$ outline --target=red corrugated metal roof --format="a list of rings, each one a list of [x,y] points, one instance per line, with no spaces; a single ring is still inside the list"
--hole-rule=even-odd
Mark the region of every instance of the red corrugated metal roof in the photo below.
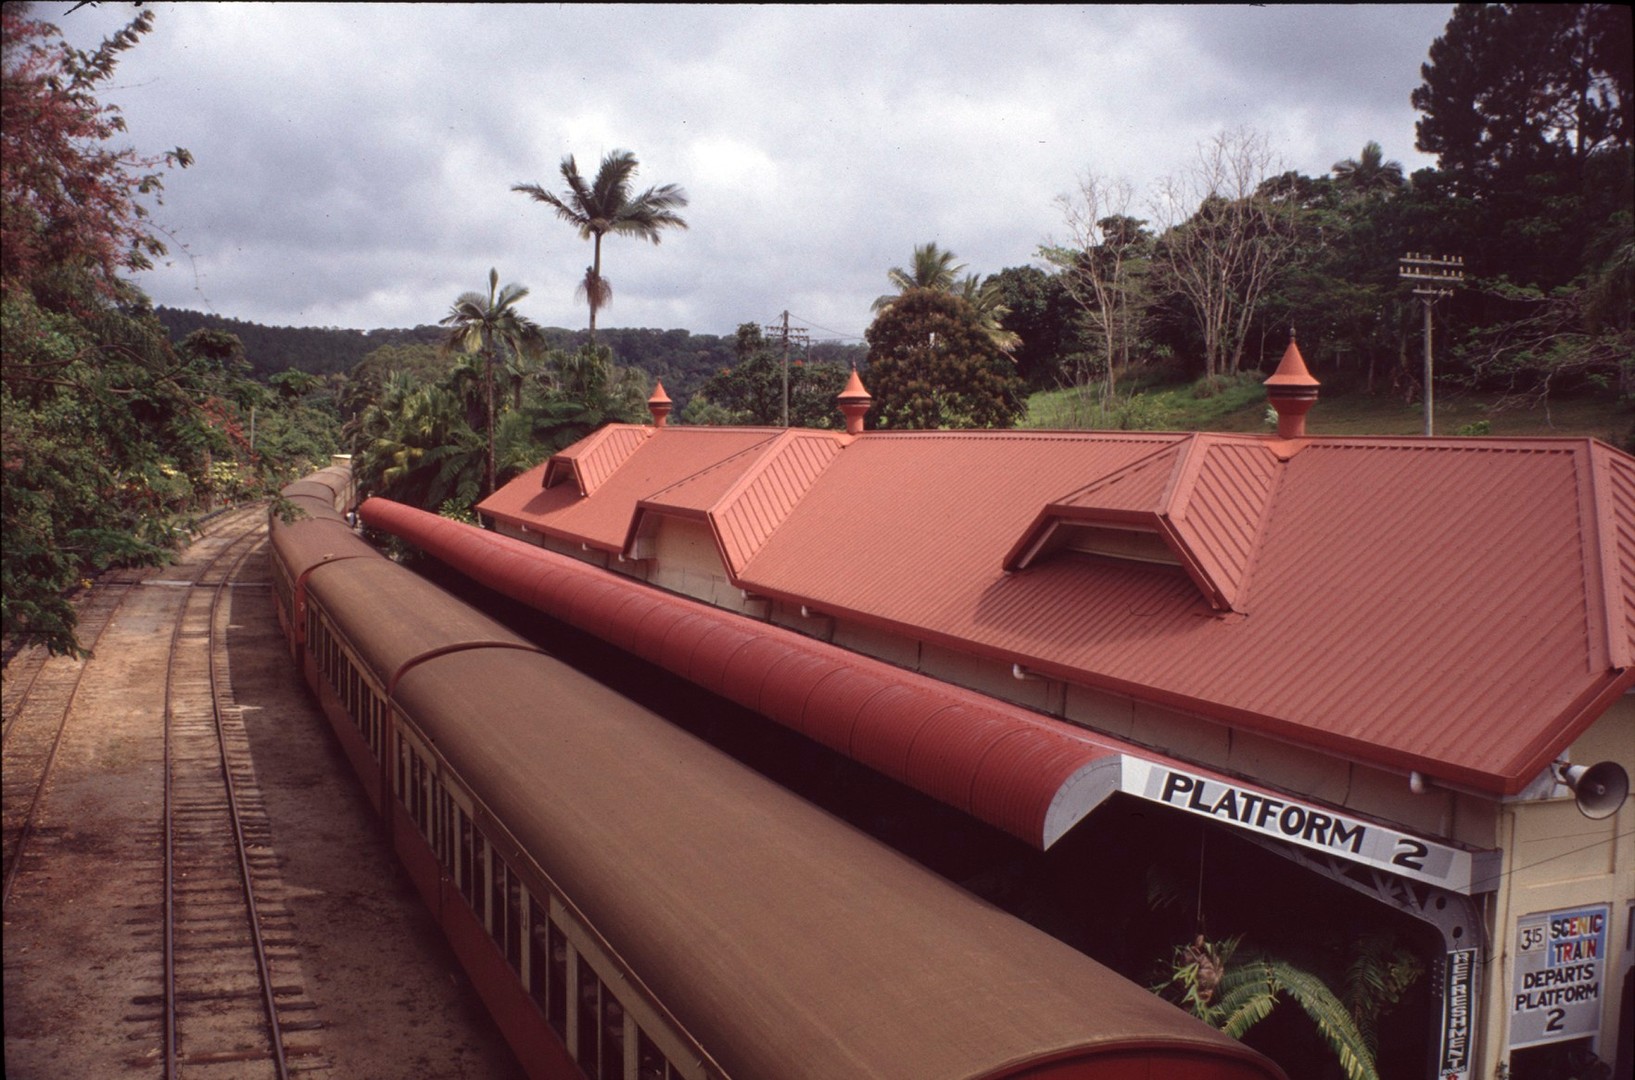
[[[772,441],[780,432],[773,429],[686,427],[653,428],[633,425],[609,425],[501,488],[477,506],[480,512],[514,525],[533,527],[567,541],[610,552],[621,552],[637,501],[700,472],[751,447]],[[576,481],[542,488],[544,480],[572,476]]]
[[[614,424],[605,427],[554,457],[542,484],[549,488],[570,478],[581,495],[593,494],[608,477],[633,454],[655,430],[642,426]]]
[[[704,520],[709,525],[726,570],[734,579],[816,480],[847,440],[844,435],[788,430],[769,442],[752,447],[639,501],[626,538],[625,551],[629,554],[648,514],[665,514]]]
[[[1161,538],[1213,605],[1222,609],[1242,610],[1241,594],[1277,473],[1278,457],[1265,441],[1226,436],[1194,435],[1047,504],[1007,555],[1002,566],[1008,571],[1022,571],[1051,553],[1050,541],[1059,529],[1079,524],[1144,529]]]
[[[1306,439],[1152,434],[963,432],[865,434],[802,475],[807,486],[767,484],[794,497],[751,519],[746,541],[722,540],[725,564],[743,588],[903,634],[1190,711],[1359,760],[1495,792],[1517,792],[1632,681],[1629,659],[1635,652],[1635,462],[1609,446],[1575,439]],[[575,539],[590,509],[628,530],[640,501],[773,435],[756,430],[717,440],[649,487],[622,469],[591,497],[569,507],[511,506],[509,521]],[[1055,520],[1149,521],[1176,553],[1181,568],[1062,551],[1016,563],[1042,525]],[[722,476],[679,486],[662,498],[726,522],[776,454],[746,454]],[[632,455],[632,464],[658,449],[666,434],[669,428]]]

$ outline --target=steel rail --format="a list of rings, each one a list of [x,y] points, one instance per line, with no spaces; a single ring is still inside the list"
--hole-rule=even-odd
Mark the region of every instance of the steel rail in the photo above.
[[[38,778],[33,785],[27,810],[7,854],[0,891],[0,908],[8,903],[23,861],[23,856],[33,835],[39,807],[53,769],[66,727],[83,682],[86,666],[82,661],[76,672],[65,703],[56,719],[55,729]],[[8,746],[15,721],[23,712],[40,674],[44,669],[44,663],[31,674],[30,679],[11,715],[4,720],[4,732],[0,737],[0,747]],[[97,629],[96,641],[100,641],[102,633],[128,594],[128,589],[117,601],[107,617]]]
[[[237,862],[277,1080],[288,1080],[289,1074],[273,983],[254,893],[246,845],[222,723],[220,692],[217,683],[217,615],[227,586],[257,545],[251,543],[233,562],[211,592],[206,636],[207,670],[211,714]],[[164,1055],[166,1080],[180,1080],[176,975],[176,942],[174,792],[172,732],[174,715],[172,692],[174,672],[189,604],[184,600],[172,632],[171,659],[166,675],[164,761],[164,915],[163,938],[164,982]],[[254,527],[237,538],[200,572],[200,583],[238,545],[248,539],[259,540],[264,530]]]

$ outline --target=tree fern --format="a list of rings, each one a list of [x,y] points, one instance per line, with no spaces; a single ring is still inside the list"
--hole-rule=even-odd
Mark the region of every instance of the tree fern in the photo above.
[[[1240,958],[1235,955],[1242,938],[1236,937],[1220,942],[1209,942],[1200,935],[1192,944],[1176,949],[1168,980],[1153,989],[1173,998],[1197,1017],[1239,1040],[1254,1026],[1271,1015],[1282,995],[1290,997],[1311,1019],[1341,1065],[1349,1080],[1380,1080],[1372,1052],[1351,1013],[1321,978],[1284,960],[1264,953],[1251,953]]]

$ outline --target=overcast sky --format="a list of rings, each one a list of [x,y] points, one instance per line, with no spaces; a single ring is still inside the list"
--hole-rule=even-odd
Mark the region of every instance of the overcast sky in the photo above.
[[[675,182],[689,194],[688,231],[667,231],[660,246],[612,236],[604,244],[604,272],[615,294],[600,323],[730,334],[740,322],[772,323],[785,309],[816,338],[860,338],[890,267],[910,265],[914,245],[935,241],[981,275],[1035,262],[1038,245],[1065,234],[1056,202],[1086,171],[1126,178],[1142,193],[1192,159],[1201,140],[1246,125],[1266,133],[1288,167],[1319,176],[1375,139],[1410,172],[1433,161],[1415,151],[1410,92],[1452,6],[820,7],[156,3],[156,29],[124,59],[105,98],[125,110],[131,143],[145,153],[186,146],[197,164],[171,176],[155,219],[172,233],[170,263],[136,279],[155,302],[278,326],[402,327],[438,321],[459,293],[485,287],[489,267],[532,290],[520,309],[543,325],[584,327],[587,312],[573,294],[592,253],[573,229],[509,186],[524,181],[560,192],[559,162],[572,153],[588,176],[606,152],[627,148],[640,159],[639,188]],[[132,16],[126,3],[79,8],[51,0],[35,10],[87,47]]]

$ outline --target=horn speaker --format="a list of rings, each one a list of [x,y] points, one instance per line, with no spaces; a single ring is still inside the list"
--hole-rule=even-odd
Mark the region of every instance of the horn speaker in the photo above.
[[[1570,766],[1562,769],[1561,776],[1564,783],[1573,790],[1578,808],[1587,818],[1599,820],[1615,815],[1629,794],[1629,777],[1625,770],[1615,762],[1608,761],[1589,766]]]

